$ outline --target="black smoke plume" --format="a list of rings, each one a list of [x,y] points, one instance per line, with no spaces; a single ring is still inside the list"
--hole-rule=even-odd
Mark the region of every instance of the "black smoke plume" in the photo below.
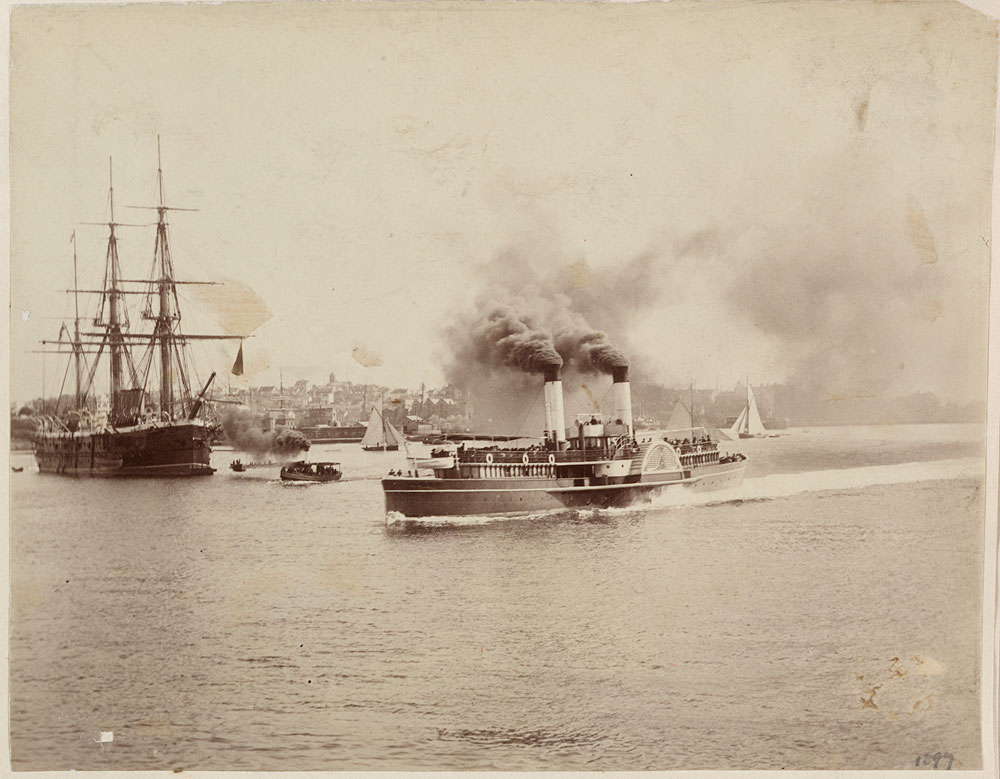
[[[622,351],[610,341],[604,332],[590,329],[577,329],[557,333],[555,337],[556,349],[579,373],[600,373],[611,374],[615,367],[627,367],[629,363]]]
[[[449,381],[467,390],[472,398],[477,431],[516,434],[536,434],[542,425],[540,404],[535,402],[541,385],[536,375],[553,366],[562,366],[568,395],[578,389],[583,377],[594,374],[610,374],[614,368],[628,365],[623,352],[611,340],[608,334],[595,328],[576,307],[572,297],[559,291],[556,285],[531,284],[537,275],[530,265],[501,256],[496,263],[506,264],[512,273],[485,287],[466,310],[453,318],[445,333],[449,349],[446,361],[446,374]]]
[[[310,448],[310,444],[308,440],[300,431],[287,428],[283,428],[275,431],[271,451],[280,456],[290,456],[296,454],[301,451],[306,451]]]
[[[464,331],[458,357],[468,363],[489,367],[514,369],[528,373],[543,373],[546,368],[563,365],[563,359],[556,350],[551,335],[537,326],[529,312],[517,308],[515,301],[489,305],[485,299],[476,302],[483,314],[478,317],[474,315],[461,324]]]
[[[310,445],[305,436],[296,430],[282,428],[274,431],[265,431],[261,429],[262,417],[253,413],[248,407],[240,406],[229,410],[223,415],[222,426],[231,445],[238,450],[260,456],[267,455],[275,455],[279,457],[291,457],[302,451],[308,450]]]

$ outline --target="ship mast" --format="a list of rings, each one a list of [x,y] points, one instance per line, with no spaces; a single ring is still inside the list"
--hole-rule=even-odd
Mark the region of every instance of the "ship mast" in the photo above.
[[[109,319],[107,325],[107,339],[111,356],[110,415],[112,420],[116,419],[118,414],[122,387],[122,356],[126,349],[122,331],[122,325],[128,326],[127,312],[123,318],[120,308],[120,292],[119,285],[120,269],[115,229],[112,161],[109,156],[109,198],[110,208],[109,235],[106,262],[106,284],[104,293],[109,305]]]
[[[694,401],[693,382],[693,378],[690,383],[690,401],[691,405],[690,410],[691,431],[691,435],[692,443],[694,440],[695,421],[694,410]]]
[[[157,136],[157,177],[158,205],[130,207],[157,210],[156,236],[152,272],[147,280],[127,280],[146,285],[143,318],[154,321],[151,335],[142,336],[148,348],[142,360],[148,371],[155,350],[158,354],[160,380],[159,393],[159,409],[162,417],[173,419],[198,413],[213,377],[197,397],[193,395],[181,350],[194,340],[243,340],[247,334],[218,335],[182,333],[180,327],[181,314],[177,286],[182,285],[217,285],[215,281],[182,281],[175,278],[168,236],[167,213],[171,211],[196,211],[196,209],[168,206],[165,201],[159,136]],[[175,395],[174,378],[179,382],[180,398]],[[175,406],[179,403],[181,407],[175,415]],[[154,313],[153,295],[157,298]]]
[[[82,408],[81,386],[82,382],[81,367],[82,347],[80,339],[80,324],[78,298],[78,283],[76,230],[72,232],[73,250],[74,278],[74,307],[75,311],[73,352],[75,364],[75,401],[77,411]]]
[[[106,255],[104,278],[100,289],[79,290],[76,233],[71,234],[74,250],[74,289],[70,290],[74,293],[74,324],[70,352],[74,357],[76,372],[76,407],[81,408],[89,393],[103,352],[107,348],[110,355],[109,421],[113,426],[123,421],[123,413],[124,368],[128,368],[133,387],[137,380],[128,339],[133,335],[128,333],[129,321],[127,309],[123,304],[123,296],[129,293],[123,289],[118,251],[116,228],[123,225],[115,221],[112,160],[109,156],[109,221],[100,223],[84,222],[83,224],[107,225],[109,231]],[[103,328],[103,332],[91,332],[81,333],[78,297],[79,292],[99,294],[99,303],[93,321],[94,328]],[[87,351],[85,347],[98,346],[93,363],[87,369],[83,355]],[[57,342],[42,340],[43,344],[62,344],[62,330]],[[70,331],[64,324],[64,330],[68,336]]]
[[[171,419],[173,408],[173,381],[171,352],[174,315],[171,309],[171,295],[174,291],[173,282],[173,271],[167,235],[166,209],[163,193],[163,180],[160,147],[160,140],[158,135],[157,140],[158,161],[157,178],[159,198],[156,242],[154,254],[155,261],[159,266],[159,277],[157,281],[158,301],[158,310],[154,327],[153,340],[159,344],[160,366],[160,406],[161,416]]]
[[[157,182],[159,199],[157,206],[128,206],[158,211],[152,273],[145,279],[122,279],[118,253],[116,228],[121,226],[144,227],[149,225],[126,225],[115,221],[113,179],[109,157],[109,232],[104,279],[100,289],[79,289],[77,275],[77,251],[74,231],[74,289],[67,291],[99,294],[100,301],[93,323],[96,328],[103,328],[103,332],[80,332],[78,300],[75,301],[74,353],[76,360],[78,406],[84,402],[92,385],[102,352],[109,349],[111,366],[110,407],[109,422],[113,425],[136,424],[142,409],[142,399],[154,352],[158,352],[160,367],[160,411],[172,419],[176,400],[172,381],[177,377],[184,397],[180,398],[181,414],[187,414],[187,400],[191,401],[193,410],[200,409],[209,385],[195,399],[192,395],[181,354],[181,349],[193,340],[243,340],[247,334],[228,335],[182,334],[179,327],[181,317],[176,288],[181,284],[217,284],[209,281],[179,281],[175,279],[167,233],[167,212],[197,210],[166,206],[163,192],[163,178],[158,136]],[[153,333],[129,333],[129,319],[124,296],[132,294],[145,297],[141,316],[154,322]],[[132,346],[147,346],[138,373],[132,355]],[[92,365],[86,366],[85,347],[98,347]],[[124,387],[124,371],[127,367],[132,389]],[[142,284],[143,290],[124,289],[125,284]],[[158,301],[154,315],[152,298],[155,293]],[[42,340],[43,344],[59,343]]]

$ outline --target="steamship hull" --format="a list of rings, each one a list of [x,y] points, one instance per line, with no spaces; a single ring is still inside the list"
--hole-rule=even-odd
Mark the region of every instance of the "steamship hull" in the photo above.
[[[211,451],[209,429],[199,420],[147,424],[102,431],[86,431],[38,434],[34,440],[35,456],[40,472],[79,477],[125,478],[130,477],[185,477],[210,475],[216,471],[210,464]]]
[[[587,479],[557,478],[438,479],[401,477],[389,477],[382,480],[387,512],[415,518],[426,517],[533,513],[563,509],[620,508],[647,503],[662,494],[685,490],[698,493],[726,490],[742,485],[746,462],[741,462],[712,465],[672,475],[643,475],[639,480],[616,483],[577,483]]]

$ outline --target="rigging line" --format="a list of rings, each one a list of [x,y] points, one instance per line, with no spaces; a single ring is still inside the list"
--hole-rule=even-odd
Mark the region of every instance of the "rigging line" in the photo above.
[[[84,316],[81,317],[81,322],[96,318],[96,304],[100,300],[88,296],[85,297]],[[90,270],[92,283],[89,286],[89,288],[96,288],[98,279],[100,275],[100,266],[95,265],[91,265]],[[93,316],[91,314],[91,308],[95,308]],[[78,286],[76,283],[74,287]]]
[[[611,392],[613,386],[613,382],[606,390],[599,400],[597,402],[599,407],[598,410],[600,413],[600,409],[603,405],[605,400]]]
[[[58,416],[59,407],[63,393],[65,384],[68,374],[71,361],[67,361],[66,367],[63,378],[61,383],[59,392],[56,398],[56,402],[54,411],[54,415]]]
[[[177,294],[185,301],[185,305],[190,307],[202,315],[206,316],[218,325],[219,329],[223,331],[227,331],[229,330],[218,318],[187,296],[179,292]]]
[[[182,414],[186,415],[187,409],[185,399],[191,397],[190,385],[186,373],[180,348],[176,339],[172,341],[177,360],[177,364],[183,390],[183,396],[181,402],[181,406]]]
[[[154,342],[152,341],[147,345],[139,364],[139,370],[142,375],[142,379],[141,389],[145,392],[148,385],[148,378],[151,365],[154,348]]]
[[[125,360],[132,382],[133,387],[138,387],[138,378],[132,355],[132,345],[126,345],[123,339],[121,345],[126,358]]]
[[[101,355],[107,343],[107,337],[101,343],[97,351],[93,364],[90,368],[84,390],[84,396],[88,395],[99,365]]]
[[[113,239],[113,234],[109,236],[106,252],[106,257],[104,265],[103,279],[101,285],[102,290],[107,290],[108,274],[110,265]],[[100,296],[98,306],[95,315],[95,324],[103,319],[104,309],[107,296],[106,292]]]
[[[198,364],[211,367],[217,363],[217,359],[213,359],[208,350],[208,341],[196,341],[193,347],[199,351],[198,360],[191,360],[191,371],[195,378],[198,386],[203,386],[202,378],[199,374],[197,368]]]
[[[166,211],[198,212],[201,209],[168,206],[149,206],[129,205],[125,205],[122,207],[129,208],[147,210],[155,210],[159,211],[161,208]]]
[[[526,420],[537,404],[539,398],[544,392],[544,385],[538,391],[524,416],[519,424],[515,429],[515,432],[520,433],[523,431]],[[565,421],[563,420],[562,424],[564,425]]]

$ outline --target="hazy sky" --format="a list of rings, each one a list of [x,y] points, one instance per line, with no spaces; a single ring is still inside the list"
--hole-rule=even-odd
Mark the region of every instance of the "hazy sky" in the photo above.
[[[403,4],[21,7],[12,16],[11,133],[12,187],[12,398],[25,400],[41,393],[42,357],[28,353],[72,311],[72,230],[77,230],[82,287],[100,283],[107,229],[78,223],[107,219],[108,156],[114,156],[116,214],[121,221],[148,221],[150,213],[123,207],[155,202],[156,134],[161,136],[167,201],[200,211],[173,215],[171,233],[178,277],[233,281],[223,291],[186,288],[186,329],[258,328],[245,346],[246,368],[254,384],[293,378],[366,380],[354,348],[382,357],[369,380],[395,386],[442,382],[453,346],[445,335],[487,301],[530,293],[577,309],[622,346],[643,374],[677,385],[808,380],[833,393],[895,394],[926,389],[960,401],[983,396],[985,384],[989,222],[997,43],[995,23],[955,3],[686,3],[627,5]],[[145,275],[152,261],[153,230],[122,227],[119,253],[127,277]],[[237,344],[197,347],[201,373],[228,374]],[[62,369],[51,356],[45,366],[49,393]]]

